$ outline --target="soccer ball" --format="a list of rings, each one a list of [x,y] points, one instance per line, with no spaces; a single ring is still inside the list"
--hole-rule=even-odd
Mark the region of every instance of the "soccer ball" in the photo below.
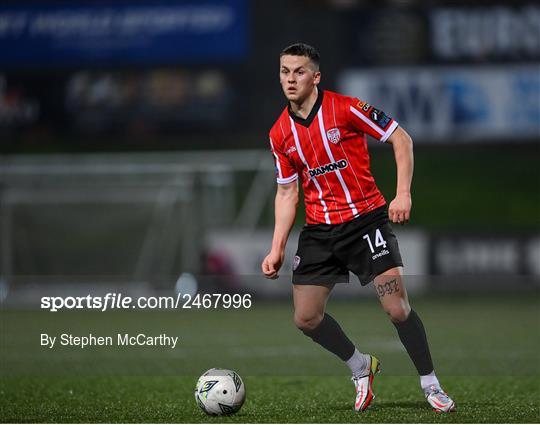
[[[243,382],[239,375],[232,370],[213,368],[204,373],[199,379],[196,385],[195,392],[195,398],[198,405],[204,412],[210,415],[228,415],[236,413],[242,406],[245,400],[245,387]]]

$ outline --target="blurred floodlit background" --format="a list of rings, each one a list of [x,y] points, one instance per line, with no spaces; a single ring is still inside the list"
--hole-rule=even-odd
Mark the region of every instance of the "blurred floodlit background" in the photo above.
[[[259,277],[259,263],[270,248],[275,187],[272,159],[267,147],[267,132],[285,104],[278,82],[278,57],[282,47],[300,40],[318,47],[322,57],[323,88],[342,92],[375,104],[398,121],[414,138],[416,159],[412,222],[397,230],[412,291],[419,293],[458,292],[538,293],[540,274],[540,6],[535,1],[442,1],[280,0],[269,2],[241,0],[157,0],[103,1],[0,2],[0,298],[5,305],[35,305],[40,295],[84,295],[115,291],[134,294],[248,291],[259,297],[280,297],[289,295],[290,260],[297,243],[293,233],[282,279],[272,283]],[[388,201],[394,196],[395,168],[391,147],[370,142],[373,172]],[[339,290],[366,293],[356,286]],[[300,211],[295,233],[304,221]]]

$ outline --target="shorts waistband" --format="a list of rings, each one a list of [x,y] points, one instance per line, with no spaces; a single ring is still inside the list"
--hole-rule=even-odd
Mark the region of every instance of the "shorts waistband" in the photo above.
[[[326,234],[330,236],[334,234],[338,234],[352,225],[359,225],[364,226],[369,225],[380,220],[388,219],[387,206],[386,204],[367,213],[361,215],[346,222],[337,224],[305,224],[301,232],[310,232],[319,233],[322,235]]]

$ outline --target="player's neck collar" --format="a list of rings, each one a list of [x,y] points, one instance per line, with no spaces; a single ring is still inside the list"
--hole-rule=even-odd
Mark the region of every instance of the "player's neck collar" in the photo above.
[[[306,127],[310,126],[318,112],[318,111],[321,106],[323,100],[324,92],[322,89],[317,88],[318,92],[317,99],[311,110],[309,114],[305,119],[298,116],[292,111],[290,101],[288,105],[288,112],[290,117],[297,123]]]

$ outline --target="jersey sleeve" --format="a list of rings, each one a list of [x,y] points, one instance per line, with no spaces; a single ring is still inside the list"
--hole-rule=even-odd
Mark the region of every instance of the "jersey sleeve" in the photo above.
[[[370,135],[381,142],[386,142],[386,141],[398,126],[397,122],[381,110],[365,102],[358,99],[353,99],[349,107],[350,115],[349,117],[351,125],[357,130]]]
[[[287,156],[280,149],[280,147],[270,135],[270,146],[272,154],[274,159],[276,176],[276,180],[278,184],[287,184],[293,182],[298,179],[298,174],[295,168]]]

